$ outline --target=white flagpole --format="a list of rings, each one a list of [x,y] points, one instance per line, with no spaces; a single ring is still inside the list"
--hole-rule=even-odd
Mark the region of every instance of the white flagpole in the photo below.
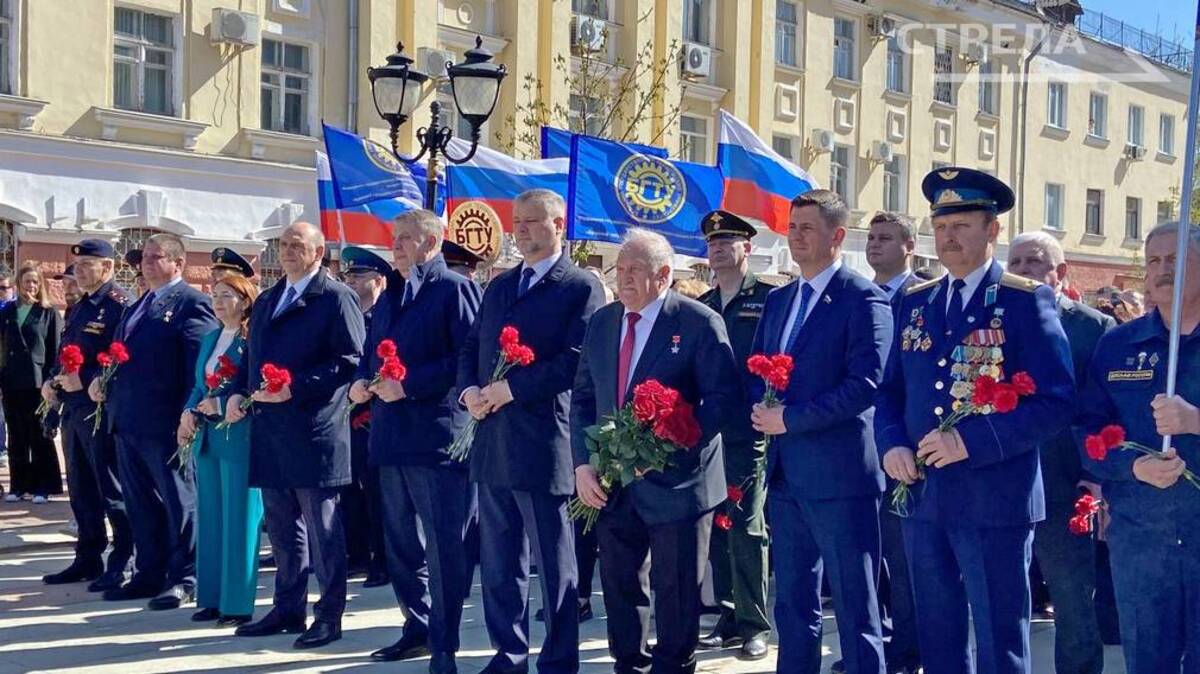
[[[1183,184],[1181,192],[1180,212],[1174,275],[1166,391],[1166,396],[1174,396],[1176,391],[1180,337],[1180,323],[1182,319],[1183,292],[1190,235],[1190,217],[1196,156],[1196,141],[1198,110],[1197,106],[1200,99],[1200,66],[1196,59],[1200,56],[1200,0],[1198,0],[1194,46],[1193,51],[1190,95],[1187,110],[1187,128]],[[1171,436],[1163,436],[1162,448],[1164,452],[1170,448]]]

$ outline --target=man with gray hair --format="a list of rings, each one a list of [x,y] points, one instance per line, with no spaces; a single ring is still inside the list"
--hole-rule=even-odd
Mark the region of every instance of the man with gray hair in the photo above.
[[[1077,434],[1069,426],[1039,446],[1046,505],[1046,519],[1035,526],[1034,553],[1054,606],[1055,640],[1055,670],[1064,674],[1099,674],[1103,668],[1103,645],[1093,597],[1095,593],[1096,545],[1094,538],[1074,535],[1068,530],[1068,522],[1074,514],[1074,503],[1083,491],[1100,499],[1101,491],[1096,479],[1084,471]],[[1080,302],[1070,299],[1061,291],[1068,269],[1063,250],[1057,238],[1043,231],[1018,234],[1010,243],[1008,261],[1009,272],[1046,284],[1056,292],[1057,312],[1069,344],[1077,388],[1082,389],[1086,381],[1089,363],[1102,335],[1116,325],[1114,320]]]
[[[663,236],[646,230],[630,229],[618,255],[616,268],[618,301],[598,310],[588,326],[571,400],[571,436],[578,496],[588,506],[603,509],[596,524],[601,564],[600,573],[608,619],[609,646],[617,672],[693,673],[699,631],[701,567],[706,563],[714,509],[727,498],[720,427],[742,398],[734,392],[739,378],[722,318],[709,307],[670,291],[673,251]],[[693,406],[703,434],[697,445],[678,451],[671,467],[608,494],[601,486],[590,463],[585,430],[627,406],[637,385],[651,378],[675,390]],[[648,647],[651,589],[653,593],[657,641],[652,653]],[[645,571],[648,554],[653,572]]]

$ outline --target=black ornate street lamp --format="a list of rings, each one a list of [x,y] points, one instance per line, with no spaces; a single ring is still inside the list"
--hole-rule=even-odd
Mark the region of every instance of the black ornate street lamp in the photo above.
[[[450,81],[454,102],[460,116],[469,123],[471,131],[471,148],[463,157],[455,157],[449,151],[449,144],[454,131],[440,122],[441,103],[435,99],[430,105],[431,124],[417,131],[420,152],[412,158],[402,156],[398,149],[398,129],[410,118],[420,97],[422,85],[430,79],[429,75],[413,68],[413,60],[405,54],[403,44],[397,44],[397,53],[387,56],[387,65],[368,68],[367,75],[371,84],[373,98],[378,114],[389,124],[392,151],[401,162],[416,163],[428,154],[425,208],[433,209],[436,197],[439,156],[454,164],[460,164],[470,160],[476,152],[481,136],[481,128],[494,111],[501,82],[507,74],[506,66],[492,62],[493,54],[482,46],[482,38],[477,36],[475,48],[466,52],[464,62],[457,64],[446,62],[446,74]]]

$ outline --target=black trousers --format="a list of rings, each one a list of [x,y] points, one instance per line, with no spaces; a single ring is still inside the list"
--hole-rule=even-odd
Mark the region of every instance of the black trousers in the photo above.
[[[62,493],[62,477],[56,449],[51,441],[43,434],[40,421],[35,412],[41,401],[40,392],[36,389],[4,389],[3,394],[3,404],[8,430],[8,449],[10,476],[10,493],[15,494],[49,495]]]
[[[361,472],[355,472],[353,482],[343,488],[342,497],[346,530],[346,537],[349,566],[353,568],[366,568],[369,573],[386,569],[386,558],[379,472],[377,468],[367,467]]]
[[[195,586],[195,542],[193,533],[195,500],[195,486],[187,481],[168,463],[177,448],[174,437],[151,435],[147,436],[118,433],[116,437],[119,474],[133,532],[136,553],[134,578],[131,582],[163,589],[177,585]]]
[[[67,479],[71,509],[78,526],[78,535],[75,550],[75,562],[81,565],[97,567],[103,563],[103,554],[109,542],[105,524],[106,517],[113,530],[112,545],[105,568],[109,572],[124,572],[133,552],[133,535],[117,474],[117,461],[114,437],[106,432],[93,435],[93,421],[85,418],[95,409],[90,406],[64,406],[61,431],[67,467]]]
[[[574,524],[575,532],[575,551],[578,573],[578,580],[579,600],[584,601],[591,599],[594,573],[598,556],[598,537],[595,528],[585,533],[583,520],[576,520]]]
[[[262,488],[266,528],[276,562],[276,570],[273,604],[282,617],[306,617],[307,592],[310,569],[315,570],[321,594],[314,607],[314,620],[340,625],[346,602],[347,557],[343,520],[339,501],[340,487],[323,488]]]
[[[609,649],[615,660],[615,673],[691,674],[696,670],[695,650],[698,642],[702,569],[707,563],[713,515],[711,511],[692,519],[650,526],[642,520],[628,494],[618,493],[611,509],[603,511],[596,524],[599,545],[600,575],[608,622]],[[654,592],[654,611],[657,639],[653,652],[649,650],[651,588]]]

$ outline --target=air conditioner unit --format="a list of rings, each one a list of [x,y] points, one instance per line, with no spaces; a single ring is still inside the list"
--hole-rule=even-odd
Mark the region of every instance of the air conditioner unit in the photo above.
[[[886,163],[891,161],[895,158],[895,153],[892,144],[882,141],[877,141],[873,143],[871,151],[871,158],[876,161]]]
[[[433,78],[447,78],[447,63],[454,63],[454,54],[450,51],[427,47],[420,47],[417,51],[417,59],[416,68]]]
[[[896,24],[895,20],[889,17],[881,15],[873,15],[868,17],[867,22],[868,29],[873,36],[880,37],[890,37],[896,34]]]
[[[253,13],[243,12],[225,8],[213,8],[212,21],[210,28],[210,40],[214,43],[228,43],[249,46],[259,45],[260,38],[259,17]]]
[[[1127,159],[1136,160],[1140,160],[1144,159],[1147,153],[1147,149],[1143,146],[1127,143],[1124,149],[1124,155]]]
[[[811,143],[813,147],[817,152],[826,153],[833,151],[835,143],[835,138],[832,131],[825,129],[813,129],[811,136]]]
[[[595,52],[602,50],[605,42],[606,24],[603,20],[588,16],[578,15],[573,18],[571,37],[573,46],[582,51]]]
[[[694,78],[707,78],[711,70],[711,48],[702,45],[690,44],[685,46],[685,53],[682,65],[682,71],[684,75]]]
[[[973,43],[968,45],[961,53],[963,59],[967,62],[972,64],[976,64],[989,60],[990,51],[987,45],[978,43]]]

